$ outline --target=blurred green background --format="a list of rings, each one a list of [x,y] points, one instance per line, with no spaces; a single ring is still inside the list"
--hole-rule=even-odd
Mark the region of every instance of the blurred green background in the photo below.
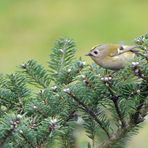
[[[54,44],[55,40],[61,37],[69,37],[75,40],[78,48],[77,56],[82,58],[88,60],[84,55],[89,51],[91,47],[97,44],[104,43],[119,43],[132,44],[134,38],[146,33],[148,33],[148,1],[146,0],[77,0],[0,0],[0,73],[8,73],[13,72],[17,69],[16,65],[17,66],[29,59],[35,59],[46,66],[47,66],[48,56],[50,52],[50,48],[52,48]],[[147,141],[148,133],[148,122],[145,121],[144,128],[141,128],[140,133],[136,136],[133,137],[132,141],[129,142],[127,148],[148,148],[148,139]]]

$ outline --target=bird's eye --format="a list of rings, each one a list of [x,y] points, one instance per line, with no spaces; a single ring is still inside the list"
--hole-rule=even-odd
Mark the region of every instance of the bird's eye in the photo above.
[[[93,52],[96,54],[98,54],[98,52],[96,51]]]
[[[124,48],[125,47],[121,46],[120,45],[119,50],[124,50]]]

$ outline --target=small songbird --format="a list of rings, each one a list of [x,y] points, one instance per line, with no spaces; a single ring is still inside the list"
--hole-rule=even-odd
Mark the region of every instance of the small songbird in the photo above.
[[[125,66],[129,60],[133,59],[135,55],[134,50],[137,47],[133,46],[129,46],[114,44],[105,44],[96,46],[94,48],[93,47],[89,54],[86,55],[89,56],[90,56],[92,60],[94,60],[96,64],[97,64],[104,68],[114,70],[119,70],[125,67]]]

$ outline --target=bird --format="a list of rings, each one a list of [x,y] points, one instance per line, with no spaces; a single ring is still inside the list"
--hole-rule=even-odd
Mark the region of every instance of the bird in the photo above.
[[[137,50],[135,50],[136,46],[132,46],[116,44],[101,44],[103,45],[98,45],[92,48],[88,54],[86,55],[90,57],[96,64],[101,66],[102,67],[106,69],[115,70],[115,71],[118,70],[123,69],[130,60],[132,60],[135,56],[135,52],[136,54]]]

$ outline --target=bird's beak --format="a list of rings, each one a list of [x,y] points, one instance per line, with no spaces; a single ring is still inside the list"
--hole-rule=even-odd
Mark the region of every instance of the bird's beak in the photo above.
[[[84,56],[94,56],[90,53],[89,53]]]

